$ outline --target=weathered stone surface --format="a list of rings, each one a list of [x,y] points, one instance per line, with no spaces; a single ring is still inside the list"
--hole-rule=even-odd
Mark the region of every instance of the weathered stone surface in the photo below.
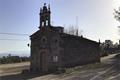
[[[40,24],[40,30],[39,30],[32,35],[30,36],[31,42],[31,68],[30,66],[31,71],[44,72],[48,72],[48,71],[52,72],[58,70],[56,69],[67,67],[71,67],[79,65],[87,64],[89,63],[100,62],[100,53],[99,43],[96,42],[85,38],[81,36],[76,36],[64,33],[63,30],[65,28],[61,27],[54,27],[50,25],[50,9],[46,9],[48,8],[44,5],[43,9],[41,9],[40,18],[41,19]],[[48,26],[47,24],[46,22],[48,22]]]

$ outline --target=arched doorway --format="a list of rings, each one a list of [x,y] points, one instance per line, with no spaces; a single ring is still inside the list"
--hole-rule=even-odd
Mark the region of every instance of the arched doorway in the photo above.
[[[39,59],[39,67],[40,71],[45,72],[49,71],[48,70],[48,64],[47,66],[48,62],[47,59],[48,61],[47,57],[48,59],[47,55],[47,51],[46,50],[42,50],[41,52],[40,50]]]

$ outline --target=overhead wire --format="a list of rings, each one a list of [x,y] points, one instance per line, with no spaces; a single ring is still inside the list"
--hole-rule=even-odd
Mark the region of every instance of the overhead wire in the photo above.
[[[0,40],[7,41],[27,41],[27,38],[26,40],[20,39],[2,39],[4,38],[0,39]]]
[[[4,33],[0,32],[0,34],[7,35],[14,35],[25,36],[29,36],[29,34],[25,34],[19,33]]]
[[[10,33],[0,32],[1,35],[7,35],[20,36],[29,36],[29,34],[17,33]],[[27,41],[27,39],[23,40],[24,39],[14,39],[4,38],[0,38],[0,40],[5,41]]]

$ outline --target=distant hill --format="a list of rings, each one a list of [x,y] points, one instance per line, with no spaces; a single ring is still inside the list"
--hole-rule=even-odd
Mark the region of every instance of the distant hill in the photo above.
[[[10,56],[16,56],[25,57],[23,56],[29,57],[30,56],[30,52],[28,51],[12,51],[10,52],[0,53],[0,57],[7,56],[10,54],[12,55]]]

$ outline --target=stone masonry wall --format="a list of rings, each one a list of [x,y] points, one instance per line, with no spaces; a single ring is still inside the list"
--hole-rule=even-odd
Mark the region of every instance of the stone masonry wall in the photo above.
[[[83,38],[68,37],[63,38],[64,40],[64,54],[62,56],[63,64],[62,62],[63,66],[67,67],[71,67],[73,66],[86,64],[91,63],[98,62],[100,61],[99,48],[99,44],[96,43],[85,39]]]

